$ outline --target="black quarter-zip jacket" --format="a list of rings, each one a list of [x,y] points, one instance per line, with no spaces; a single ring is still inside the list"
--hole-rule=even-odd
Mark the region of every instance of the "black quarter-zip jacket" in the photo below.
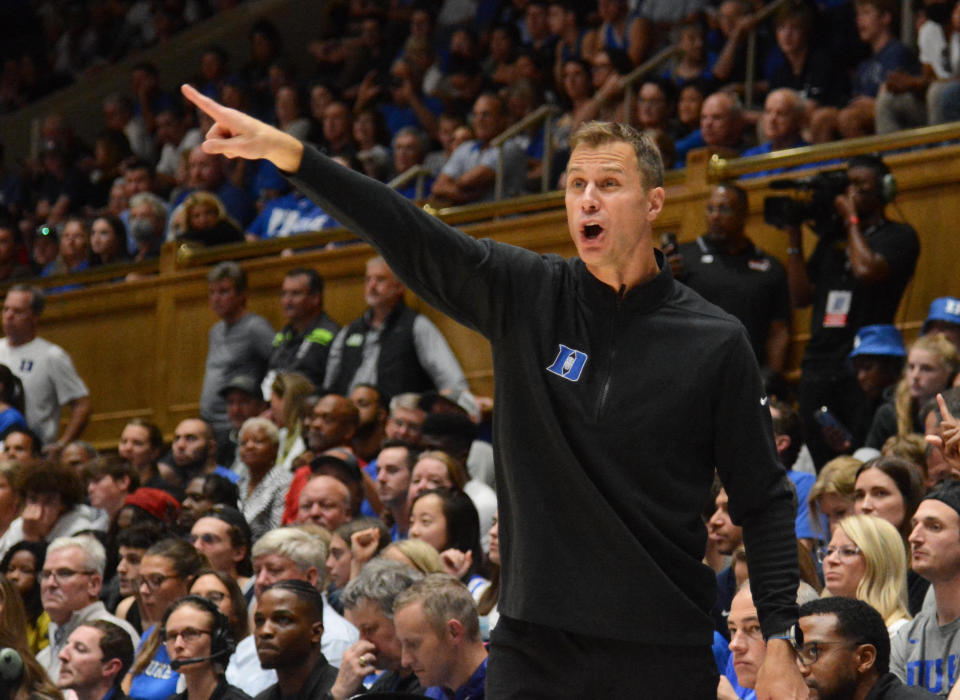
[[[499,609],[504,615],[581,634],[655,644],[710,645],[713,627],[710,610],[715,598],[715,574],[701,563],[707,537],[702,518],[716,466],[727,490],[734,521],[743,525],[754,597],[765,635],[781,632],[796,621],[797,545],[794,534],[795,496],[783,469],[777,463],[768,406],[746,332],[738,321],[674,280],[659,253],[660,274],[649,282],[619,293],[596,279],[579,259],[545,255],[486,239],[477,240],[442,223],[387,188],[328,159],[306,145],[300,170],[290,179],[325,210],[378,250],[399,278],[425,301],[486,337],[492,344],[495,382],[494,441],[503,569]]]

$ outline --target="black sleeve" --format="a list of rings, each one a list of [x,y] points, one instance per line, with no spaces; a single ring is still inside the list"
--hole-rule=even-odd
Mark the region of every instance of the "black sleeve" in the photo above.
[[[785,269],[777,259],[770,257],[773,281],[772,283],[774,296],[773,298],[771,320],[780,321],[784,321],[789,326],[792,315],[792,308],[790,303],[788,283]]]
[[[523,292],[509,287],[522,287],[530,280],[541,279],[547,265],[542,257],[531,251],[484,239],[478,240],[442,222],[383,184],[342,166],[305,144],[301,167],[290,180],[326,212],[378,250],[398,277],[415,293],[440,311],[491,339],[502,332],[507,312],[501,305],[505,299],[523,298]]]
[[[714,433],[717,470],[729,497],[730,513],[734,522],[742,526],[753,595],[765,637],[784,631],[797,620],[796,598],[799,575],[795,522],[797,507],[795,492],[784,469],[777,460],[768,402],[764,392],[755,358],[744,330],[740,328],[723,349],[723,373],[713,394],[715,422]]]

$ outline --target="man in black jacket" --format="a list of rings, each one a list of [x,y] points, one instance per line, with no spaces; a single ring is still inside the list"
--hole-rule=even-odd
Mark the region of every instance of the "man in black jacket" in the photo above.
[[[810,696],[822,700],[836,700],[861,697],[865,700],[915,700],[932,699],[937,697],[922,688],[905,686],[889,669],[890,655],[890,638],[883,619],[879,613],[867,603],[856,599],[837,597],[829,597],[806,603],[799,609],[799,623],[804,635],[804,643],[799,653],[801,672],[810,691]]]
[[[494,439],[503,561],[498,624],[492,635],[487,698],[619,697],[638,687],[649,697],[715,698],[718,676],[710,649],[715,577],[702,563],[706,534],[700,516],[717,469],[728,493],[733,520],[742,525],[767,651],[757,688],[758,699],[807,697],[794,657],[797,573],[793,491],[775,453],[769,411],[747,335],[740,323],[673,279],[662,255],[653,249],[652,224],[663,207],[662,163],[655,146],[625,125],[590,123],[572,137],[566,195],[568,227],[580,257],[567,260],[465,235],[413,206],[401,196],[339,166],[292,137],[183,87],[183,93],[216,120],[203,148],[233,157],[266,157],[340,221],[374,245],[402,281],[425,301],[486,336],[493,346],[495,388]]]
[[[254,615],[254,633],[258,657],[263,668],[276,670],[278,682],[258,695],[255,700],[322,700],[328,696],[337,676],[337,669],[328,662],[321,650],[321,639],[323,632],[323,599],[319,591],[311,584],[304,581],[288,579],[280,581],[268,587],[258,598],[257,609]]]

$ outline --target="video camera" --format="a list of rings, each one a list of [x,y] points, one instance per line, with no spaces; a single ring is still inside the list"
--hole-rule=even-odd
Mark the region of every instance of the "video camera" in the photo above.
[[[804,196],[800,198],[785,196],[772,196],[764,199],[764,222],[778,229],[797,226],[810,221],[812,230],[819,235],[838,229],[835,222],[839,219],[834,207],[834,199],[848,190],[849,180],[846,170],[832,170],[797,179],[785,178],[771,181],[770,186],[773,190],[788,189],[800,191]]]

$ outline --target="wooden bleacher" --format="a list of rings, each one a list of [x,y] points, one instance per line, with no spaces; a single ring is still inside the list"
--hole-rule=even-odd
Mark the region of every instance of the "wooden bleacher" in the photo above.
[[[364,264],[373,252],[365,243],[320,250],[328,242],[349,237],[348,232],[334,231],[282,240],[199,251],[168,244],[158,263],[141,264],[138,269],[147,278],[132,282],[103,283],[123,273],[104,269],[70,278],[91,284],[88,288],[51,297],[41,325],[41,335],[65,347],[91,389],[94,413],[84,437],[100,447],[114,446],[125,422],[136,416],[158,423],[168,436],[181,418],[195,415],[203,375],[208,329],[217,320],[208,307],[205,277],[211,264],[224,259],[240,259],[250,278],[250,309],[263,315],[277,327],[283,324],[277,295],[284,272],[294,266],[314,266],[326,278],[325,308],[338,322],[345,323],[363,311],[362,291]],[[960,295],[960,278],[954,269],[958,244],[952,227],[960,222],[960,145],[928,145],[960,139],[960,124],[907,131],[892,137],[875,137],[747,159],[724,160],[703,152],[691,154],[686,170],[668,175],[666,208],[656,223],[655,236],[671,230],[684,242],[703,232],[703,206],[711,184],[723,178],[788,165],[819,162],[860,152],[916,149],[884,156],[899,182],[900,194],[888,216],[909,221],[919,232],[923,247],[914,281],[907,291],[897,319],[908,341],[915,336],[934,296]],[[575,254],[566,231],[562,192],[499,203],[445,210],[435,213],[475,236],[487,236],[544,253]],[[411,297],[409,303],[429,315],[447,336],[476,393],[492,393],[491,356],[486,341]],[[786,245],[785,235],[762,224],[762,199],[769,194],[769,178],[745,181],[750,200],[748,233],[759,246],[784,259]],[[796,368],[807,336],[808,312],[795,314],[790,366]],[[300,249],[293,258],[279,255],[285,245]],[[809,232],[803,249],[809,256],[816,239]],[[64,281],[50,278],[48,286]]]

